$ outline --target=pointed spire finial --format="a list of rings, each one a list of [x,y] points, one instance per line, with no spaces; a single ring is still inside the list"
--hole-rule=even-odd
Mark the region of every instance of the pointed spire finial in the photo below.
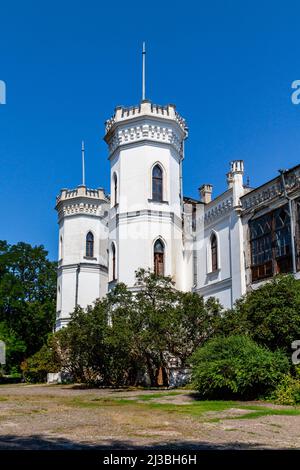
[[[146,98],[146,94],[145,87],[146,86],[145,79],[145,71],[146,65],[145,61],[146,57],[146,53],[145,42],[143,42],[142,55],[142,100],[143,102]]]
[[[82,141],[82,145],[81,149],[82,155],[82,185],[85,186],[85,152],[84,141]]]

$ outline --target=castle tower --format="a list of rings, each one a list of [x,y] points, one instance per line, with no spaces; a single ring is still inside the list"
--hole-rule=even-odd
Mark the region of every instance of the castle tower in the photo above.
[[[59,251],[57,293],[57,307],[56,330],[67,324],[71,313],[77,305],[84,308],[106,294],[107,290],[107,243],[108,231],[107,222],[109,206],[109,202],[101,188],[95,190],[89,189],[83,184],[72,190],[63,189],[56,201],[56,209],[58,213],[59,235]]]
[[[108,145],[110,165],[111,191],[111,201],[109,229],[109,288],[117,282],[123,282],[132,288],[135,283],[135,271],[139,268],[149,268],[160,274],[172,276],[178,289],[185,290],[182,221],[183,212],[182,177],[183,145],[187,135],[187,129],[184,119],[177,113],[174,105],[158,106],[144,99],[139,105],[131,108],[117,107],[112,118],[106,122],[106,133],[104,139]]]

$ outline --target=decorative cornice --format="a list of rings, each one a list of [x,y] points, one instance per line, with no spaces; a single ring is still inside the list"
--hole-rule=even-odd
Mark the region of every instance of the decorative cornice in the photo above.
[[[205,212],[203,217],[202,218],[202,222],[204,221],[205,225],[207,225],[221,218],[225,215],[233,210],[233,197],[229,197],[225,199],[218,202],[217,204],[213,205],[207,209],[205,207]]]
[[[266,205],[271,203],[275,199],[284,195],[282,180],[280,176],[256,189],[249,192],[241,198],[243,213],[246,213],[254,209],[259,208]],[[299,192],[300,188],[300,165],[293,170],[285,174],[285,184],[288,195],[292,197],[294,192]]]
[[[120,145],[126,145],[145,140],[155,142],[163,143],[171,145],[180,153],[182,152],[182,141],[188,136],[188,131],[185,120],[177,113],[175,105],[160,106],[144,100],[140,105],[128,108],[121,107],[117,107],[112,118],[106,121],[106,134],[104,138],[109,147],[110,156]]]
[[[109,269],[105,265],[97,263],[80,262],[80,263],[65,264],[61,264],[58,268],[58,273],[61,273],[62,271],[69,270],[75,272],[78,267],[85,269],[93,269],[99,271],[101,271],[107,273]]]
[[[106,217],[102,212],[102,203],[95,204],[84,202],[74,202],[67,204],[62,204],[58,210],[58,219],[60,220],[64,217],[78,215],[91,215],[101,217]],[[107,212],[106,216],[109,214]]]
[[[202,287],[198,287],[194,288],[194,292],[196,292],[200,295],[206,295],[204,296],[210,295],[212,296],[220,290],[220,289],[231,288],[232,284],[232,278],[226,278],[226,279],[214,281],[207,284]]]
[[[132,125],[118,130],[114,133],[108,141],[108,145],[110,154],[111,156],[119,146],[126,145],[138,142],[145,141],[155,142],[169,144],[180,154],[182,150],[182,138],[178,132],[176,132],[174,128],[144,122],[133,126]]]
[[[182,222],[180,218],[174,212],[168,211],[160,211],[145,209],[145,210],[126,212],[120,214],[116,214],[113,218],[110,219],[111,229],[120,223],[131,220],[136,218],[140,218],[161,219],[169,220],[180,228],[182,228]]]

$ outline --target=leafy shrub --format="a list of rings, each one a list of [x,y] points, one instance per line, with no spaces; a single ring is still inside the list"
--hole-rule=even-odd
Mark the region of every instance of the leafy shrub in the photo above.
[[[279,351],[273,352],[257,344],[247,336],[230,336],[225,338],[221,337],[215,338],[209,341],[195,352],[192,357],[193,372],[192,373],[192,380],[195,387],[202,397],[219,399],[232,398],[253,399],[265,396],[276,388],[276,386],[283,376],[289,369],[289,362],[285,355]]]
[[[55,373],[60,371],[61,367],[60,362],[56,356],[54,351],[50,345],[51,341],[49,343],[44,345],[37,353],[30,357],[26,360],[22,362],[21,367],[25,381],[32,383],[46,382],[47,378],[47,373],[51,372]]]
[[[274,401],[279,404],[286,405],[295,405],[300,404],[300,380],[291,376],[292,375],[288,374],[283,377],[281,381],[276,388],[274,392],[270,397]]]

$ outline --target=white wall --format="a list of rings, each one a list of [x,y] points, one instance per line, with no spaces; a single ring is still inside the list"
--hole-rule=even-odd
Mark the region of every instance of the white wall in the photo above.
[[[198,252],[197,266],[198,264],[197,283],[197,291],[206,298],[212,296],[216,296],[225,308],[231,307],[231,244],[230,239],[231,235],[230,230],[230,213],[214,223],[204,227],[204,231],[198,235],[197,242]],[[211,272],[210,240],[212,233],[216,233],[218,244],[218,270],[215,272]]]
[[[129,145],[121,149],[114,157],[111,162],[111,182],[113,182],[113,175],[115,172],[118,176],[119,208],[118,209],[119,213],[128,212],[144,209],[173,211],[180,216],[180,201],[179,197],[180,187],[178,155],[168,146],[140,142],[142,143]],[[164,172],[164,186],[163,190],[165,203],[156,203],[148,200],[152,198],[152,169],[156,162],[160,164]],[[115,191],[112,183],[111,188],[111,194]]]
[[[66,324],[71,312],[75,309],[77,295],[77,304],[84,308],[92,304],[96,299],[104,296],[107,291],[107,267],[108,263],[107,258],[108,236],[107,217],[104,217],[104,211],[108,209],[106,202],[97,213],[93,214],[80,213],[65,215],[60,219],[59,226],[59,254],[60,258],[59,262],[57,286],[57,320],[56,327],[57,329]],[[94,254],[93,258],[86,258],[86,236],[88,232],[92,232],[94,237]]]
[[[111,194],[115,193],[113,176],[116,172],[118,179],[118,205],[110,209],[109,248],[113,241],[116,246],[117,280],[131,286],[135,284],[135,271],[140,267],[153,269],[153,246],[156,239],[161,238],[165,245],[165,274],[173,277],[177,288],[184,290],[185,286],[181,216],[179,155],[172,146],[162,142],[139,141],[122,146],[117,150],[111,158]],[[157,162],[163,170],[163,202],[152,201],[152,170]],[[110,255],[109,280],[112,280],[111,256]],[[114,206],[114,197],[112,197],[112,206]]]

